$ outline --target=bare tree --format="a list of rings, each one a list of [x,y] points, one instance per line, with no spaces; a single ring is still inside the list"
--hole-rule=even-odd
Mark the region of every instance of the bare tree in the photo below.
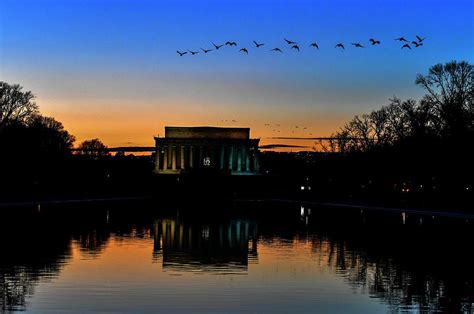
[[[473,66],[465,61],[458,62],[452,61],[445,64],[437,64],[430,68],[428,75],[423,75],[419,74],[416,79],[416,83],[424,88],[427,93],[423,100],[435,108],[447,133],[452,135],[461,132],[467,128],[474,128],[473,121],[474,112],[473,108],[474,90],[474,70]]]
[[[435,133],[438,121],[432,109],[426,101],[417,102],[411,99],[403,101],[397,98],[392,98],[390,104],[368,114],[364,114],[360,116],[356,116],[342,127],[340,131],[332,135],[333,141],[327,145],[329,149],[335,149],[340,152],[368,151],[372,149],[391,146],[404,139],[411,136],[422,136]]]
[[[339,151],[336,146],[336,142],[334,138],[329,138],[327,139],[318,139],[315,143],[315,147],[314,145],[313,149],[315,152],[332,153],[337,152]]]
[[[410,99],[403,101],[395,97],[390,100],[390,104],[368,114],[357,115],[342,127],[340,131],[331,136],[334,140],[326,145],[318,144],[324,149],[341,152],[365,151],[386,146],[392,146],[408,138],[414,138],[421,139],[426,136],[434,136],[440,138],[447,134],[452,135],[467,134],[466,130],[472,132],[474,128],[474,70],[473,66],[464,61],[460,62],[452,61],[444,65],[438,64],[430,68],[428,76],[418,75],[416,83],[424,87],[427,93],[420,102]]]
[[[38,113],[38,106],[33,100],[35,97],[31,91],[23,92],[21,86],[17,84],[11,85],[0,80],[0,129],[10,122],[19,122],[23,123],[33,115]]]

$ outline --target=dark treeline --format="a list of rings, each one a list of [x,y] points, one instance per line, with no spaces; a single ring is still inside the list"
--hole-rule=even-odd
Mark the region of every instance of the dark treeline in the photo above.
[[[61,123],[53,118],[42,116],[39,112],[37,104],[33,101],[35,96],[29,91],[23,93],[21,85],[10,85],[4,82],[0,82],[0,135],[1,155],[2,161],[7,161],[7,165],[13,163],[17,163],[19,158],[30,161],[31,167],[24,168],[33,168],[35,161],[43,161],[48,159],[61,160],[69,154],[75,140],[75,137],[67,132]],[[6,170],[13,167],[5,167]]]
[[[21,85],[11,85],[5,82],[0,82],[0,163],[2,167],[0,179],[0,200],[34,200],[47,198],[94,197],[100,197],[125,193],[132,188],[141,189],[151,175],[152,166],[147,158],[143,159],[131,156],[111,156],[106,152],[107,147],[97,139],[85,141],[78,146],[83,149],[82,153],[73,153],[72,149],[75,142],[75,137],[66,131],[62,123],[51,117],[46,117],[41,114],[37,105],[34,101],[35,97],[31,91],[23,91]]]
[[[474,70],[472,64],[453,61],[445,64],[438,64],[430,68],[427,75],[418,75],[415,82],[425,90],[426,94],[420,101],[392,99],[390,104],[370,113],[355,117],[333,136],[337,138],[329,143],[329,150],[341,152],[343,156],[335,166],[344,170],[344,176],[357,179],[359,186],[366,190],[371,189],[377,194],[382,194],[389,189],[402,193],[407,200],[411,198],[429,205],[438,204],[444,206],[457,203],[472,203],[474,183],[474,151],[471,147],[474,143]]]
[[[66,131],[61,123],[50,117],[46,117],[41,115],[34,100],[35,96],[29,91],[24,92],[21,86],[0,82],[0,161],[2,166],[1,187],[0,198],[8,197],[13,193],[24,194],[38,185],[40,178],[47,178],[49,174],[59,171],[70,155],[70,150],[75,140],[73,136]]]
[[[397,98],[391,99],[389,105],[383,107],[370,113],[355,117],[342,127],[340,131],[330,136],[336,139],[330,141],[325,147],[325,151],[335,151],[344,153],[353,152],[368,152],[392,149],[404,150],[408,148],[416,153],[421,150],[416,148],[420,145],[431,147],[438,145],[439,150],[448,151],[455,154],[468,148],[469,141],[473,139],[474,125],[474,67],[465,61],[459,62],[453,61],[445,64],[438,64],[430,68],[427,75],[418,75],[415,82],[427,92],[422,99],[418,101],[410,99],[403,101]]]
[[[270,153],[263,154],[261,164],[266,167],[265,171],[273,172],[300,177],[303,185],[305,180],[310,181],[313,188],[311,194],[323,199],[364,203],[373,202],[382,205],[407,205],[419,207],[441,207],[445,208],[458,207],[468,208],[473,204],[474,174],[474,83],[474,67],[466,62],[453,61],[445,64],[438,64],[430,68],[427,75],[417,75],[416,84],[422,87],[427,93],[419,100],[403,100],[396,98],[391,99],[389,104],[370,113],[356,116],[333,135],[330,141],[316,143],[317,153],[284,154]]]

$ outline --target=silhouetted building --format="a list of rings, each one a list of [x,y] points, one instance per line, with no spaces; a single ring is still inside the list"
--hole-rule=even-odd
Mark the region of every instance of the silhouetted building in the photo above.
[[[253,175],[258,174],[258,149],[259,139],[250,139],[250,128],[195,127],[165,127],[165,137],[155,137],[156,148],[155,161],[155,172],[161,174],[177,174],[198,171],[218,172],[231,175]]]

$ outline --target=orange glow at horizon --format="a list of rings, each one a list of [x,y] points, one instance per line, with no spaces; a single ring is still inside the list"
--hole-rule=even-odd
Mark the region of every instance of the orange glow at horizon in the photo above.
[[[299,140],[278,140],[271,137],[325,137],[338,130],[352,115],[346,113],[311,110],[290,110],[281,107],[278,111],[272,111],[256,108],[249,110],[243,110],[235,106],[223,108],[216,104],[191,104],[175,102],[161,103],[144,103],[121,101],[119,105],[109,103],[105,101],[79,100],[65,102],[54,99],[38,101],[44,115],[51,116],[63,123],[65,129],[76,137],[76,146],[83,141],[94,138],[98,138],[110,147],[125,146],[154,146],[154,136],[164,136],[164,126],[207,126],[230,127],[250,127],[252,138],[261,138],[260,145],[275,144],[280,144],[306,146],[301,148],[280,148],[275,150],[291,151],[312,150],[315,141]]]

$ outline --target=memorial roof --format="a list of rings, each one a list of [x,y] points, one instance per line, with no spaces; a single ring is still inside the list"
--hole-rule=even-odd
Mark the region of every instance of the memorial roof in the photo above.
[[[165,126],[165,138],[176,139],[249,139],[250,135],[250,128],[240,128],[218,127],[211,127],[207,126],[199,127],[179,127]]]

